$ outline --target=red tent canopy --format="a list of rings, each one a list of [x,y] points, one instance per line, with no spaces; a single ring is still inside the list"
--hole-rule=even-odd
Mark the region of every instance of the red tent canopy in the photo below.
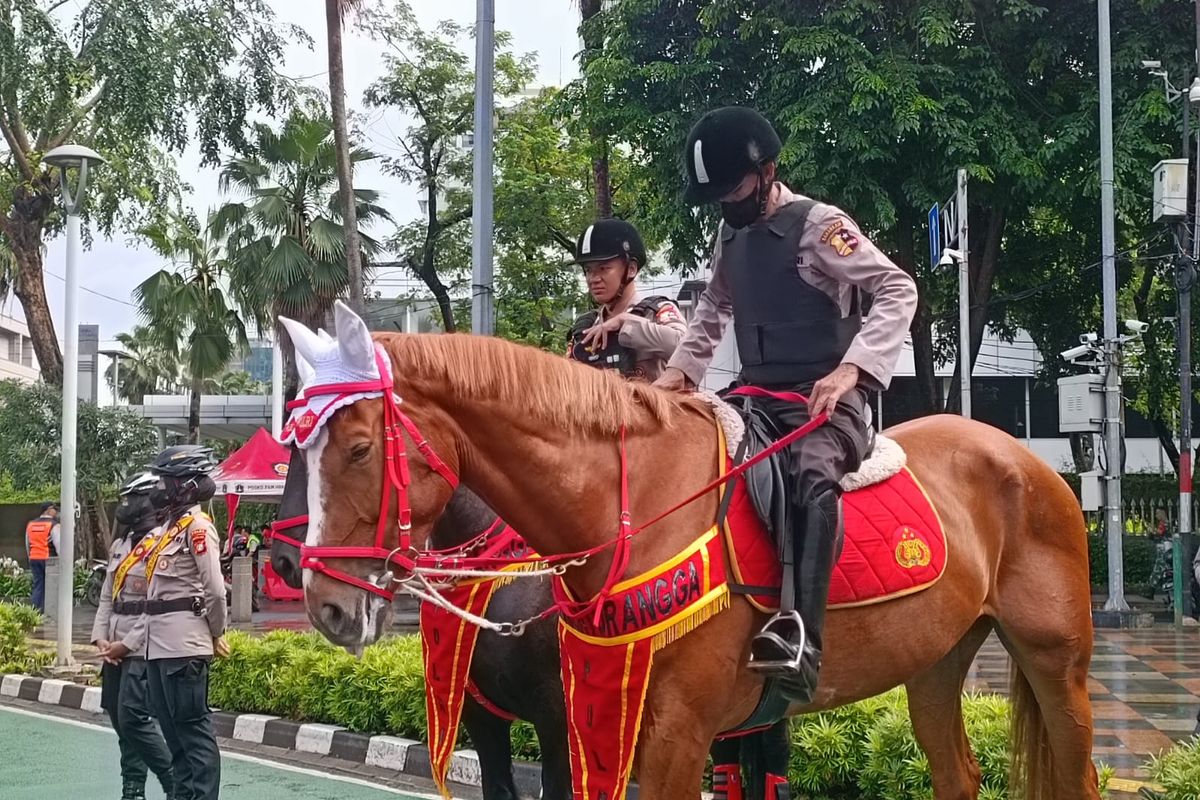
[[[289,461],[289,450],[280,444],[263,428],[259,428],[243,446],[232,454],[218,467],[213,476],[219,494],[244,496],[261,501],[278,502],[282,494]]]
[[[228,457],[213,474],[218,493],[225,495],[228,511],[229,535],[232,531],[237,510],[242,496],[254,502],[278,503],[281,499],[287,474],[290,454],[289,449],[278,443],[267,430],[260,427],[243,446]],[[264,566],[264,592],[274,600],[297,600],[303,597],[302,591],[288,588],[272,569],[268,556]]]

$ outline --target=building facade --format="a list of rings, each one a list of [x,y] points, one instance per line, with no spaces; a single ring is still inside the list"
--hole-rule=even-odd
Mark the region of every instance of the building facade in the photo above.
[[[40,371],[37,365],[28,327],[25,323],[7,315],[0,315],[0,380],[15,380],[28,384],[36,382],[40,376]]]

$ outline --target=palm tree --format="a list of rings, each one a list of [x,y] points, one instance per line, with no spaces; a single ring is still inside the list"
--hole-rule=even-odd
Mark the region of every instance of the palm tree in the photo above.
[[[356,203],[352,199],[354,195],[352,176],[351,147],[349,140],[345,102],[345,92],[342,27],[345,14],[362,5],[362,0],[326,0],[326,12],[331,108],[334,134],[338,181],[344,224],[346,262],[349,282],[349,305],[361,315],[364,310],[365,285],[363,278],[357,223]]]
[[[320,327],[337,298],[345,295],[350,279],[345,260],[344,216],[339,203],[333,127],[328,116],[296,110],[278,133],[262,123],[256,127],[254,152],[229,160],[219,177],[222,190],[243,195],[244,199],[224,204],[210,219],[210,235],[224,243],[229,259],[229,283],[239,304],[264,332],[275,327],[277,335],[285,336],[273,320],[280,314]],[[356,219],[361,224],[392,217],[377,203],[379,192],[355,188]],[[359,231],[364,261],[380,252],[379,242]],[[349,153],[351,163],[365,162],[378,156],[358,146]],[[289,361],[289,380],[294,383],[294,368]]]
[[[205,389],[211,393],[225,395],[268,395],[271,390],[270,384],[256,380],[247,371],[229,371],[205,381]]]
[[[180,371],[177,360],[161,343],[161,339],[151,328],[136,324],[131,331],[117,334],[115,338],[125,353],[119,357],[119,370],[110,364],[106,371],[106,380],[117,396],[134,405],[142,405],[145,395],[174,390],[179,381]],[[116,380],[120,382],[119,386],[113,385]]]
[[[228,263],[215,243],[203,234],[195,219],[178,214],[171,214],[141,232],[160,254],[172,260],[174,269],[164,269],[146,279],[133,291],[142,313],[164,349],[181,363],[190,383],[191,395],[188,426],[190,444],[199,442],[200,403],[206,381],[222,374],[233,355],[248,351],[249,344],[245,326],[235,306],[228,288]]]

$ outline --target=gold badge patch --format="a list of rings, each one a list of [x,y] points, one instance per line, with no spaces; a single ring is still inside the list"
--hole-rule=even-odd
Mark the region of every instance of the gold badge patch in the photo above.
[[[905,527],[895,550],[895,558],[898,565],[905,569],[911,569],[928,566],[932,559],[932,554],[928,545],[920,536],[918,532],[909,527]]]
[[[851,255],[857,248],[860,242],[858,237],[845,219],[838,219],[827,227],[821,235],[820,242],[833,248],[840,258]]]

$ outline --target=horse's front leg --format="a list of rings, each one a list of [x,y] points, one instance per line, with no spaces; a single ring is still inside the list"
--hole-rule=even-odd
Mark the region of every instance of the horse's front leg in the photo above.
[[[484,800],[518,800],[519,795],[515,786],[512,771],[512,756],[510,734],[511,722],[494,715],[468,696],[464,702],[463,723],[473,743],[480,762],[482,793]]]

